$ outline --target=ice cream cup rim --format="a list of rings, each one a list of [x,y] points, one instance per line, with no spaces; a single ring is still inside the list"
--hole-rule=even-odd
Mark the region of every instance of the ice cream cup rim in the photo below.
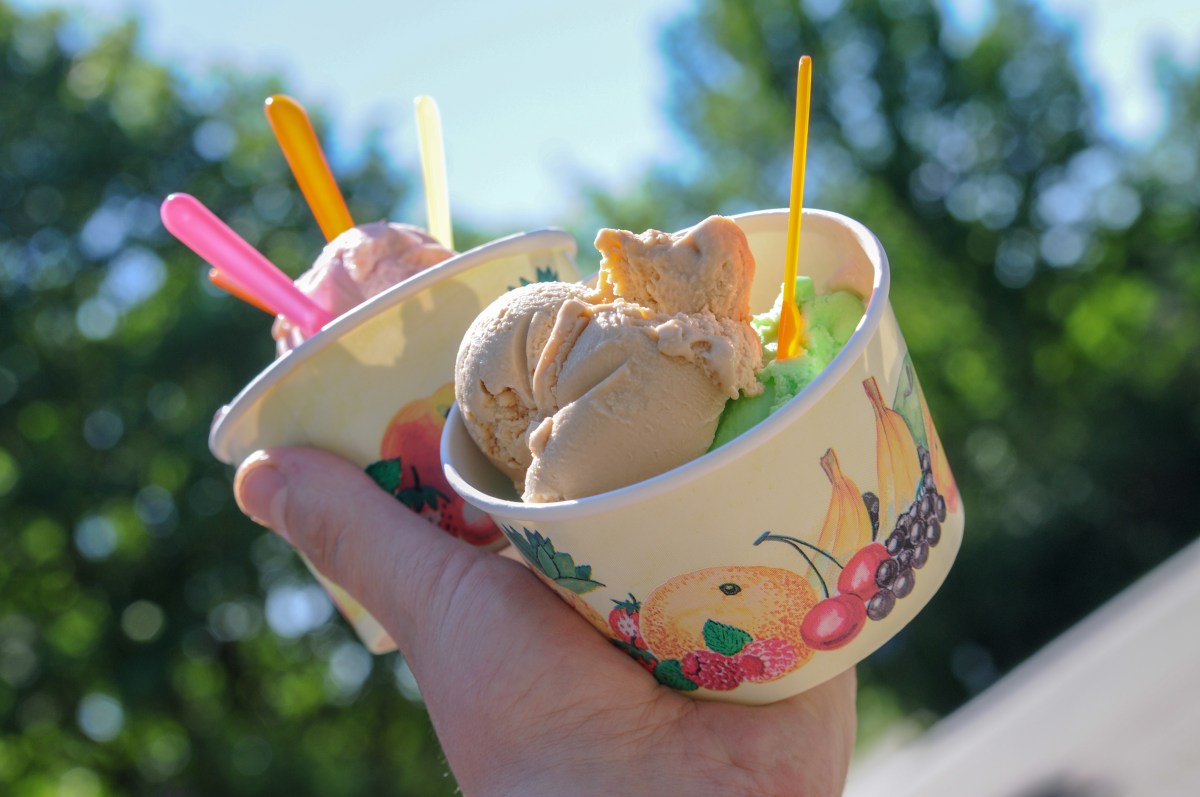
[[[285,375],[306,362],[347,333],[383,312],[419,294],[430,286],[476,267],[486,260],[520,254],[531,250],[556,248],[564,250],[573,258],[577,253],[577,243],[572,235],[559,228],[545,228],[509,235],[471,248],[399,282],[377,295],[363,302],[325,325],[318,333],[267,365],[227,404],[220,409],[209,433],[209,449],[222,461],[230,462],[227,444],[238,416],[258,401]]]
[[[751,429],[720,447],[678,467],[637,483],[596,495],[559,502],[533,503],[503,499],[477,489],[459,473],[452,460],[450,440],[458,426],[469,440],[456,404],[451,407],[440,443],[440,453],[444,472],[452,488],[469,502],[493,515],[522,518],[529,522],[558,521],[604,513],[665,494],[749,454],[814,406],[849,370],[864,353],[868,344],[880,326],[888,308],[890,288],[890,270],[886,253],[877,237],[862,223],[833,211],[804,208],[804,219],[822,218],[847,227],[874,265],[872,288],[863,316],[848,342],[816,379],[785,404],[782,408]],[[753,211],[731,216],[748,233],[790,211],[785,208]]]

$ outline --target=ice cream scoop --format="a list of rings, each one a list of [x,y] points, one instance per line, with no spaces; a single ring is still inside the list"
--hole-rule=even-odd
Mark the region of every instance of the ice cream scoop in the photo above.
[[[453,256],[453,252],[443,246],[421,228],[412,225],[381,221],[353,227],[338,235],[326,245],[312,267],[296,280],[296,286],[319,306],[336,317],[400,282]],[[277,354],[282,355],[301,343],[306,337],[301,330],[281,316],[274,324],[271,332],[277,343]]]
[[[562,283],[537,283],[511,291],[486,308],[467,331],[456,359],[456,402],[472,438],[489,459],[512,479],[526,502],[552,502],[599,494],[649,478],[700,456],[707,450],[726,401],[741,394],[754,395],[763,389],[754,377],[762,362],[760,342],[749,324],[749,290],[755,266],[743,231],[729,218],[714,216],[679,234],[601,230],[595,244],[603,256],[596,287]]]

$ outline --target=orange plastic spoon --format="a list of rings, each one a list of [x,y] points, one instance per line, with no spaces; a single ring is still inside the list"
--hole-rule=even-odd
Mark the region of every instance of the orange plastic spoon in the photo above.
[[[330,240],[355,225],[327,162],[305,109],[295,100],[283,94],[275,94],[265,101],[264,111],[298,184],[326,239]]]
[[[777,359],[784,360],[798,356],[801,352],[802,317],[795,303],[795,286],[798,264],[808,131],[810,112],[811,86],[811,57],[806,55],[801,57],[798,68],[792,173],[782,305],[778,337]]]

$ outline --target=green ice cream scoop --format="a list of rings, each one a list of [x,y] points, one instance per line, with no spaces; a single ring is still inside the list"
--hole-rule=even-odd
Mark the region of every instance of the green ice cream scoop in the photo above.
[[[780,408],[809,384],[825,369],[850,338],[865,313],[863,300],[854,292],[842,290],[824,294],[816,294],[811,278],[801,276],[796,279],[796,302],[803,320],[804,353],[797,357],[782,361],[776,359],[778,327],[782,309],[782,292],[769,312],[755,316],[751,323],[763,344],[764,366],[756,377],[765,387],[761,395],[749,397],[744,395],[727,403],[720,420],[710,450],[717,448],[758,424]]]

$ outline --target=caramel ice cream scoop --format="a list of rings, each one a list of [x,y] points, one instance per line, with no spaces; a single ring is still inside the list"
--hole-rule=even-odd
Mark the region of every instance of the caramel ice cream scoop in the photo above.
[[[595,242],[603,257],[595,290],[582,284],[536,283],[508,292],[483,311],[465,334],[456,363],[455,396],[468,431],[489,459],[511,477],[526,502],[552,502],[598,494],[650,478],[700,456],[708,449],[727,399],[762,391],[754,376],[762,364],[760,343],[749,323],[749,289],[755,266],[742,230],[731,219],[714,216],[676,235],[651,230],[641,234],[602,229]]]

